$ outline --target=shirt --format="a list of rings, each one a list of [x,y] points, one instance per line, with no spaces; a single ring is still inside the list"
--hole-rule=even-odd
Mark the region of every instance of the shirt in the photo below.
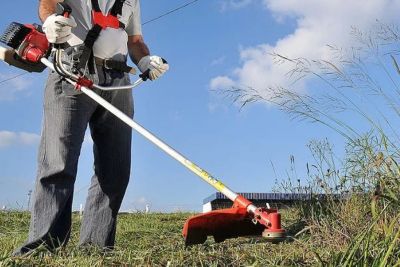
[[[142,34],[141,27],[140,0],[125,0],[122,10],[122,15],[118,15],[119,20],[126,25],[125,29],[119,29],[107,28],[102,30],[94,45],[93,50],[94,56],[101,58],[112,58],[121,60],[125,60],[128,53],[127,42],[129,36]],[[78,26],[72,29],[73,36],[68,43],[72,46],[75,45],[82,44],[85,39],[88,32],[93,26],[92,21],[92,9],[91,0],[65,0],[64,2],[72,8],[72,15],[75,19]],[[114,4],[115,0],[98,0],[100,8],[104,15],[108,14]]]

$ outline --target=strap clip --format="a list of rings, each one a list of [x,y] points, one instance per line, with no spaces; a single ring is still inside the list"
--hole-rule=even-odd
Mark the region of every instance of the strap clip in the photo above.
[[[104,58],[106,59],[103,59],[102,66],[103,64],[104,68],[108,69],[112,69],[113,68],[112,59],[108,58]]]

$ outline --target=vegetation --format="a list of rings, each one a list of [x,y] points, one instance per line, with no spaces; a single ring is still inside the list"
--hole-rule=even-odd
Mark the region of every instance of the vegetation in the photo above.
[[[10,212],[1,212],[0,217],[0,266],[16,266],[20,265],[27,266],[280,266],[310,266],[318,263],[315,253],[326,254],[325,249],[307,245],[308,234],[286,243],[276,244],[267,243],[261,238],[242,238],[216,243],[210,238],[205,244],[185,248],[181,232],[184,221],[190,214],[185,213],[169,214],[125,214],[120,216],[117,237],[117,246],[114,251],[104,252],[95,248],[83,251],[77,248],[78,236],[80,221],[79,215],[74,214],[72,235],[71,240],[66,248],[58,250],[54,255],[40,248],[28,257],[11,257],[10,255],[15,248],[23,242],[27,235],[29,217],[28,213]],[[294,232],[298,231],[298,225],[300,213],[295,210],[285,210],[285,225]]]
[[[255,102],[265,102],[273,104],[294,118],[324,125],[342,136],[346,144],[345,155],[337,156],[333,151],[333,146],[326,140],[314,140],[310,142],[309,147],[314,159],[307,167],[309,185],[301,189],[313,195],[323,193],[327,195],[326,201],[322,202],[317,199],[310,203],[299,204],[300,218],[304,219],[304,228],[295,236],[305,235],[309,247],[313,249],[320,263],[329,266],[400,266],[400,134],[399,130],[400,114],[400,70],[397,58],[399,54],[400,32],[396,26],[378,23],[367,33],[354,28],[352,33],[356,41],[356,45],[347,49],[329,46],[331,57],[327,59],[292,58],[276,53],[271,54],[277,64],[289,65],[288,79],[291,81],[289,86],[270,87],[263,90],[252,88],[233,88],[224,92],[243,107]],[[278,186],[278,190],[296,191],[300,188],[293,186],[292,177]],[[324,250],[321,254],[314,249],[323,246]],[[305,85],[311,85],[299,91]]]

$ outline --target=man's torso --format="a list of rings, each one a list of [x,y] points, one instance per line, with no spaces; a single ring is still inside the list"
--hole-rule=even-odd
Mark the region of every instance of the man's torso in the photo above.
[[[126,57],[127,53],[127,45],[128,35],[141,34],[140,23],[140,9],[138,0],[125,0],[122,11],[122,15],[118,16],[119,21],[126,25],[126,30],[120,29],[107,28],[102,31],[93,48],[94,55],[101,58],[109,58],[122,59]],[[85,39],[88,31],[93,27],[92,20],[92,7],[91,0],[64,0],[72,9],[72,15],[75,19],[78,26],[73,29],[74,37],[69,41],[70,45],[74,45],[81,44]],[[104,15],[107,15],[115,3],[115,0],[98,0],[100,8]]]

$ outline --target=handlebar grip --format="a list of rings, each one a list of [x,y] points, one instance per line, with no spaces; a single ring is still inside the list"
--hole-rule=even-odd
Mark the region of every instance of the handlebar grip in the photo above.
[[[150,79],[150,69],[147,70],[138,76],[144,80],[142,81],[148,81],[146,80]],[[168,63],[164,58],[161,58],[163,63],[165,64],[169,64]]]
[[[56,6],[56,14],[60,16],[62,16],[68,19],[72,12],[72,8],[67,4],[63,2],[58,2]],[[54,48],[59,49],[63,48],[65,44],[54,44]]]
[[[138,76],[144,80],[142,81],[148,81],[146,80],[150,79],[150,69],[147,70],[143,73]]]
[[[67,4],[62,2],[58,2],[56,6],[56,14],[59,15],[63,16],[67,18],[71,15],[72,11],[72,8]]]

